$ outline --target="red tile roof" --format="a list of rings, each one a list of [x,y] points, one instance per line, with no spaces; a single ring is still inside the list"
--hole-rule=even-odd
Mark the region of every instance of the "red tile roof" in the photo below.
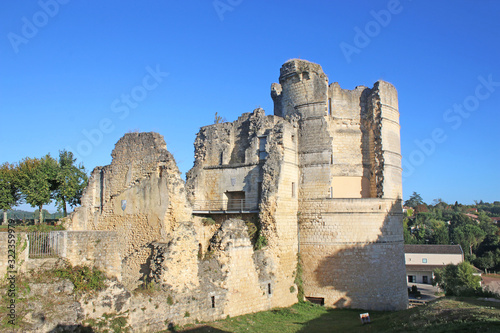
[[[447,266],[445,265],[406,265],[406,268],[407,272],[410,271],[433,271],[438,268],[443,268]]]
[[[409,244],[404,245],[405,253],[411,253],[434,254],[461,254],[463,253],[460,245],[439,245],[419,244],[417,245]]]

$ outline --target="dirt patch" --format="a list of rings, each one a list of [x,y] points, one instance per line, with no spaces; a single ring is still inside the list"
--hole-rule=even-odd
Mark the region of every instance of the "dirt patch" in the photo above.
[[[500,295],[500,276],[498,275],[486,275],[482,276],[482,285],[484,289],[488,290]]]

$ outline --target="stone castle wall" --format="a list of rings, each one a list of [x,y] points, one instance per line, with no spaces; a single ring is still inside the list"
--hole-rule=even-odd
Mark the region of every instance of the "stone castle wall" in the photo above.
[[[104,271],[111,277],[121,278],[121,262],[119,252],[119,240],[116,232],[100,231],[53,231],[49,234],[59,241],[57,245],[53,247],[58,250],[58,256],[49,258],[30,258],[29,254],[30,246],[28,234],[24,232],[15,233],[17,257],[16,258],[16,269],[20,272],[24,272],[41,269],[51,269],[61,264],[58,260],[63,259],[73,265],[86,265],[96,267]],[[8,233],[2,232],[0,235],[0,276],[4,276],[9,269],[9,264],[8,249]]]
[[[301,211],[300,220],[300,251],[304,269],[305,295],[311,297],[323,297],[327,306],[348,307],[378,310],[396,310],[406,308],[407,304],[406,285],[404,265],[404,246],[402,238],[402,214],[400,201],[375,198],[371,199],[338,199],[306,200],[309,209]]]
[[[191,220],[191,208],[187,201],[184,185],[173,156],[167,151],[163,137],[156,133],[129,133],[119,140],[112,154],[112,163],[108,166],[96,168],[92,173],[82,199],[82,206],[76,209],[67,225],[70,230],[107,230],[116,232],[119,240],[118,249],[121,259],[121,275],[125,284],[131,286],[136,286],[149,276],[148,259],[151,253],[150,243],[157,241],[167,241],[178,223]]]
[[[129,300],[130,317],[136,327],[147,324],[162,328],[165,322],[187,323],[197,320],[206,321],[294,304],[297,300],[296,274],[298,264],[302,265],[305,297],[323,298],[327,306],[388,310],[402,309],[407,307],[401,204],[401,164],[397,92],[390,83],[379,81],[371,88],[361,86],[351,90],[342,89],[337,82],[330,84],[320,65],[294,59],[285,63],[280,71],[279,83],[271,84],[271,96],[274,101],[274,115],[268,115],[260,108],[242,115],[236,121],[215,124],[201,128],[194,143],[195,161],[184,182],[162,136],[156,133],[128,133],[116,145],[111,164],[93,171],[79,207],[67,221],[66,248],[65,256],[73,262],[97,265],[118,278],[130,291],[142,283],[154,281],[161,288],[156,308],[145,307],[144,314],[131,310],[140,305],[140,296]],[[173,302],[167,311],[161,302]]]
[[[275,112],[284,116],[298,118],[299,194],[298,212],[299,216],[299,244],[304,274],[304,284],[305,296],[324,298],[325,304],[329,306],[392,310],[406,308],[407,304],[402,228],[401,191],[401,160],[399,142],[399,118],[396,90],[388,82],[378,81],[372,89],[360,86],[353,90],[342,89],[337,83],[329,84],[320,66],[301,60],[291,60],[283,65],[280,74],[280,83],[272,85],[272,95],[275,102]]]

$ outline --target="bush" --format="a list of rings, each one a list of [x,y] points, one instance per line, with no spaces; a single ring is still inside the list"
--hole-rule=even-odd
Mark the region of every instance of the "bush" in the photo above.
[[[408,288],[408,294],[411,295],[412,295],[417,298],[421,297],[421,293],[418,289],[416,285],[412,285],[412,287],[410,288]]]
[[[433,281],[433,285],[437,285],[444,291],[446,296],[475,296],[481,289],[480,285],[481,277],[473,275],[475,271],[474,266],[465,261],[457,265],[450,264],[444,268],[435,270],[435,278]]]

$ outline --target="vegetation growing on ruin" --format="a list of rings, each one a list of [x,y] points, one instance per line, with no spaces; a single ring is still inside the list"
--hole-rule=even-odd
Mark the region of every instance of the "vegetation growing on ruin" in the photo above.
[[[217,224],[216,223],[214,219],[210,217],[206,217],[202,219],[202,222],[204,226],[213,225]]]
[[[92,319],[88,319],[84,321],[85,326],[81,328],[83,332],[104,332],[123,333],[130,332],[130,328],[127,324],[127,317],[114,314],[109,314],[105,313],[99,320]]]
[[[267,239],[266,238],[262,233],[262,229],[259,217],[255,216],[249,219],[245,219],[245,223],[247,227],[247,229],[248,235],[252,244],[254,248],[254,250],[259,250],[268,245]]]
[[[152,296],[161,291],[161,289],[160,285],[153,281],[145,281],[141,284],[135,289],[133,291],[134,294],[138,294],[140,293],[146,295]]]
[[[296,285],[298,290],[297,297],[299,302],[300,302],[304,301],[304,297],[303,278],[303,271],[300,253],[298,253],[297,256],[297,264],[295,272],[295,278],[294,282]]]
[[[80,293],[98,291],[104,289],[106,276],[105,276],[104,272],[96,268],[91,268],[87,266],[75,266],[67,265],[63,268],[54,270],[54,275],[57,277],[70,280],[74,285],[75,289],[73,290],[77,293]]]

